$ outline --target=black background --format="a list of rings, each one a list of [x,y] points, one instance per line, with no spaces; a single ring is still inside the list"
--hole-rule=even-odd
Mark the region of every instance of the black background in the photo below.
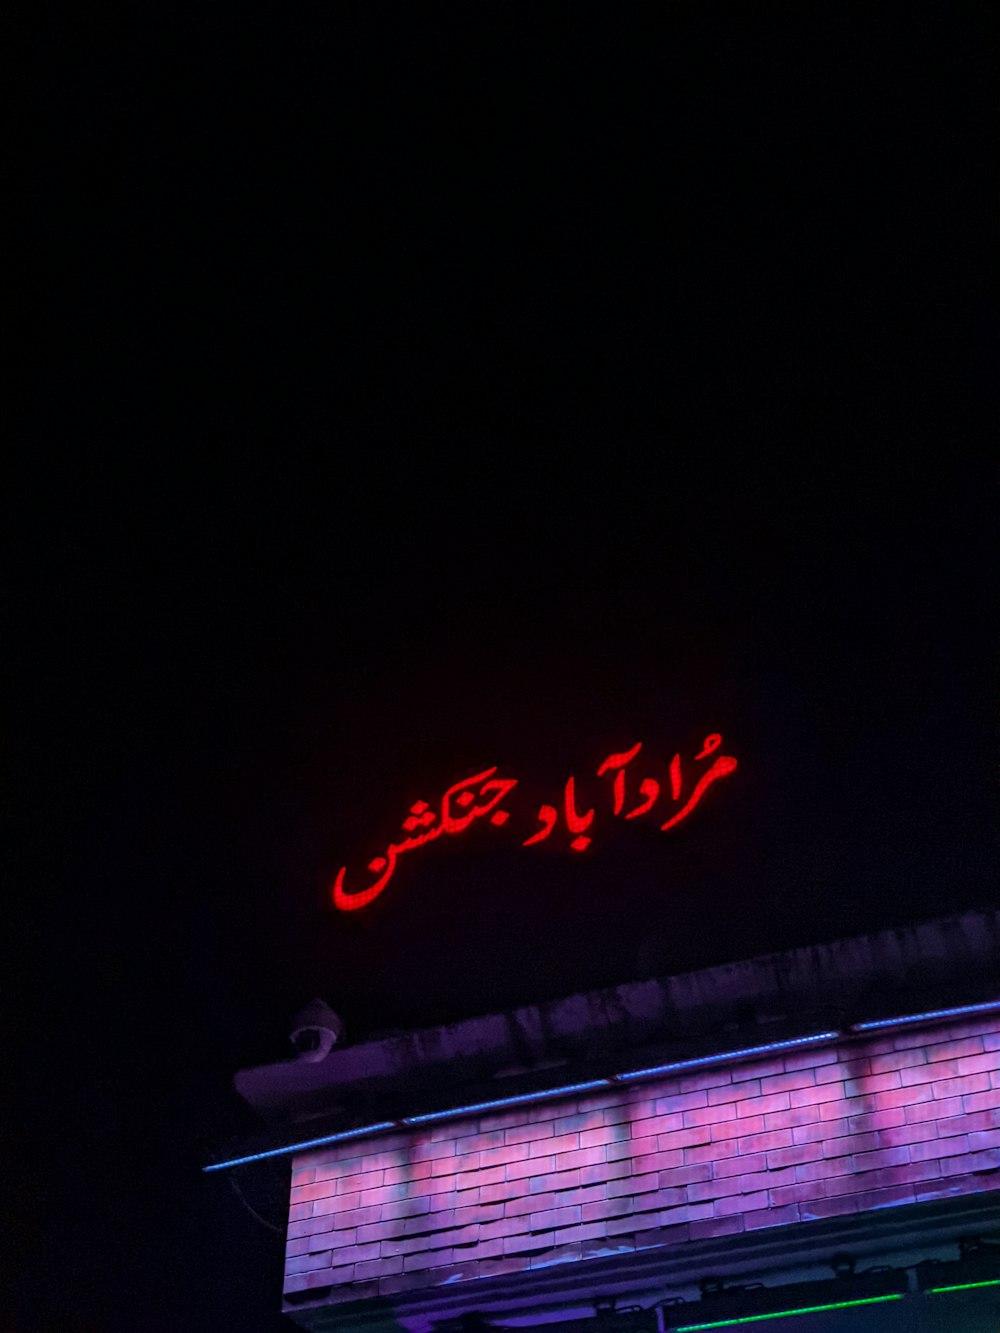
[[[996,318],[988,287],[993,184],[986,6],[478,5],[292,7],[266,16],[148,6],[127,17],[97,5],[25,44],[23,124],[38,135],[27,326],[40,328],[47,373],[26,417],[34,441],[10,493],[14,813],[28,812],[12,863],[14,971],[37,982],[16,1022],[28,1060],[10,1078],[23,1144],[9,1208],[20,1247],[13,1328],[279,1330],[281,1242],[200,1166],[227,1136],[254,1123],[228,1088],[236,1067],[286,1057],[289,1017],[316,993],[343,1014],[351,1038],[996,903],[995,478],[974,447],[987,415]],[[329,876],[384,846],[410,802],[493,763],[539,800],[639,738],[662,764],[718,728],[741,765],[675,833],[604,823],[585,858],[486,828],[413,857],[374,906],[347,918],[328,909]],[[240,1178],[253,1208],[280,1223],[282,1177],[263,1171]]]

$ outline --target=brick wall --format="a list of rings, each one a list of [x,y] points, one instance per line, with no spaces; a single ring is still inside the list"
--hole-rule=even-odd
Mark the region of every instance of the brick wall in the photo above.
[[[394,1135],[301,1154],[294,1160],[286,1260],[285,1293],[331,1288],[330,1298],[354,1300],[593,1257],[1000,1188],[1000,1020],[992,1019],[856,1041],[678,1078],[469,1118]]]

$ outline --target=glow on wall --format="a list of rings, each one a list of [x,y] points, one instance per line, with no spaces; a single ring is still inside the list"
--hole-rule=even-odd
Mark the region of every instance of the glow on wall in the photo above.
[[[386,849],[368,862],[367,870],[375,879],[360,889],[346,886],[347,866],[341,867],[331,885],[332,902],[344,912],[363,908],[380,896],[395,874],[401,857],[442,837],[458,835],[484,819],[497,828],[507,825],[511,816],[502,804],[519,782],[516,778],[498,777],[496,765],[455,783],[444,792],[437,809],[422,799],[414,803],[401,823],[405,836],[387,845]],[[661,831],[669,831],[691,815],[713,783],[737,770],[736,758],[718,753],[723,740],[720,732],[707,735],[698,753],[685,763],[676,752],[661,780],[647,772],[634,785],[632,765],[642,750],[641,741],[624,751],[612,753],[599,764],[590,779],[609,778],[611,817],[631,821],[649,816],[660,801],[665,802],[667,818],[660,825]],[[568,849],[581,854],[591,845],[598,807],[581,800],[575,776],[570,774],[556,803],[542,803],[537,812],[537,826],[520,844],[527,848],[548,840],[559,827],[561,812]]]

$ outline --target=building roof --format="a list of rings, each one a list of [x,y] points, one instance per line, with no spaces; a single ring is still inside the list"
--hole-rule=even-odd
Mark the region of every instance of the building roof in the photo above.
[[[585,1077],[600,1077],[648,1063],[699,1058],[713,1051],[734,1051],[802,1037],[823,1030],[850,1031],[852,1027],[938,1010],[1000,1001],[1000,911],[968,913],[669,977],[631,983],[409,1033],[335,1047],[323,1058],[295,1059],[242,1070],[235,1077],[236,1090],[268,1123],[279,1124],[324,1121],[324,1128],[399,1117],[461,1100],[540,1092]]]

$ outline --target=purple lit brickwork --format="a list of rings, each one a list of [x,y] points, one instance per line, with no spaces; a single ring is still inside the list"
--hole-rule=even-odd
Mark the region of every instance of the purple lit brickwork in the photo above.
[[[302,1152],[294,1158],[286,1260],[285,1295],[315,1291],[329,1300],[357,1300],[693,1241],[1000,1188],[1000,1015],[843,1043],[662,1080],[452,1121],[383,1138]]]

